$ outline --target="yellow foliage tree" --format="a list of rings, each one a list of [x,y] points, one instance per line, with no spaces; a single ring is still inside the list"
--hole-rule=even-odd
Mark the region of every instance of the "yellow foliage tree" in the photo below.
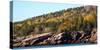
[[[92,22],[95,21],[95,16],[94,16],[90,14],[84,17],[84,21],[88,22]]]

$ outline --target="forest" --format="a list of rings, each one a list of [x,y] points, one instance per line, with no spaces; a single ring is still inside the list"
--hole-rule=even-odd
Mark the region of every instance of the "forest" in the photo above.
[[[17,47],[21,46],[20,47],[24,46],[25,48],[25,46],[34,45],[49,45],[53,44],[51,45],[60,44],[75,44],[79,43],[77,44],[81,43],[83,44],[87,43],[92,44],[97,43],[97,6],[89,5],[85,6],[83,6],[72,8],[65,9],[54,12],[49,13],[41,15],[26,19],[26,20],[15,22],[11,22],[12,26],[12,37],[14,37],[10,40],[13,42],[13,46],[12,44],[13,47]]]

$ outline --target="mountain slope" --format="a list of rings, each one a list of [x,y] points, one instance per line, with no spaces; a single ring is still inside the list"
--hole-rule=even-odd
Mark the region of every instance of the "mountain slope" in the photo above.
[[[36,36],[34,35],[39,35],[39,34],[41,35],[45,33],[49,33],[50,31],[50,34],[57,35],[64,32],[68,32],[72,31],[70,32],[77,31],[75,32],[80,31],[78,32],[82,31],[86,33],[86,35],[90,35],[94,28],[95,30],[97,27],[97,8],[98,7],[89,5],[87,6],[83,6],[74,8],[64,9],[66,10],[61,10],[56,12],[52,12],[47,14],[45,14],[38,16],[27,19],[23,21],[15,22],[13,24],[13,36],[14,38],[12,39],[17,39],[19,37],[25,37],[25,38],[31,35]]]
[[[34,31],[32,32],[37,31],[37,32],[40,31],[44,32],[53,31],[59,31],[57,30],[62,31],[67,30],[65,31],[74,30],[72,31],[77,30],[84,29],[81,27],[84,27],[86,23],[90,22],[89,23],[88,25],[93,24],[93,27],[96,27],[96,6],[82,6],[84,7],[71,8],[66,10],[62,10],[57,12],[46,14],[38,16],[25,20],[21,22],[15,22],[13,26],[14,26],[14,34],[15,32],[18,33],[22,33],[20,34],[27,33],[25,34],[29,33],[28,34],[32,31],[30,30]],[[49,31],[44,31],[47,30]]]

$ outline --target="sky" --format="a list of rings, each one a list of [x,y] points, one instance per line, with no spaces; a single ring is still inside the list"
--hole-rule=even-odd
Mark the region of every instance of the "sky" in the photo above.
[[[70,8],[82,6],[82,5],[77,4],[73,4],[61,3],[52,3],[40,2],[26,1],[13,1],[13,22],[21,21],[32,17],[38,16],[43,14],[47,14],[48,13],[57,11]]]

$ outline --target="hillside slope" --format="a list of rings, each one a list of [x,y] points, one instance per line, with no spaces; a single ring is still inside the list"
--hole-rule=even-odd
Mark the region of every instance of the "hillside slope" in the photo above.
[[[58,45],[61,41],[65,41],[65,42],[62,42],[62,43],[77,43],[73,41],[73,38],[76,38],[74,37],[73,36],[77,34],[77,38],[79,34],[80,34],[79,39],[82,35],[82,37],[88,36],[92,36],[92,34],[90,33],[95,32],[93,35],[95,35],[95,39],[96,37],[95,33],[96,35],[97,23],[97,6],[93,6],[89,5],[88,6],[84,6],[73,8],[66,9],[54,12],[48,13],[49,14],[45,14],[38,16],[37,16],[27,19],[23,21],[15,22],[13,24],[13,40],[19,39],[18,38],[22,40],[22,39],[26,39],[32,36],[33,37],[37,35],[38,35],[38,36],[43,34],[48,33],[52,34],[49,39],[53,39],[58,37],[61,36],[63,40],[59,41],[60,40],[59,39],[55,39],[58,40],[59,42]],[[66,40],[66,37],[67,39],[68,37],[71,41],[71,38],[73,42],[68,42],[68,41],[66,42]],[[51,43],[53,42],[49,42],[47,43],[53,44],[57,44],[57,42]],[[65,34],[65,37],[64,39],[63,34]],[[48,40],[51,41],[56,41],[54,40]],[[33,44],[35,45],[38,43]],[[81,31],[83,33],[80,33]],[[56,36],[54,37],[52,37],[52,36]],[[66,35],[68,34],[69,36]],[[49,38],[44,38],[47,39]],[[15,42],[14,44],[16,44]],[[70,34],[72,35],[69,35]]]

